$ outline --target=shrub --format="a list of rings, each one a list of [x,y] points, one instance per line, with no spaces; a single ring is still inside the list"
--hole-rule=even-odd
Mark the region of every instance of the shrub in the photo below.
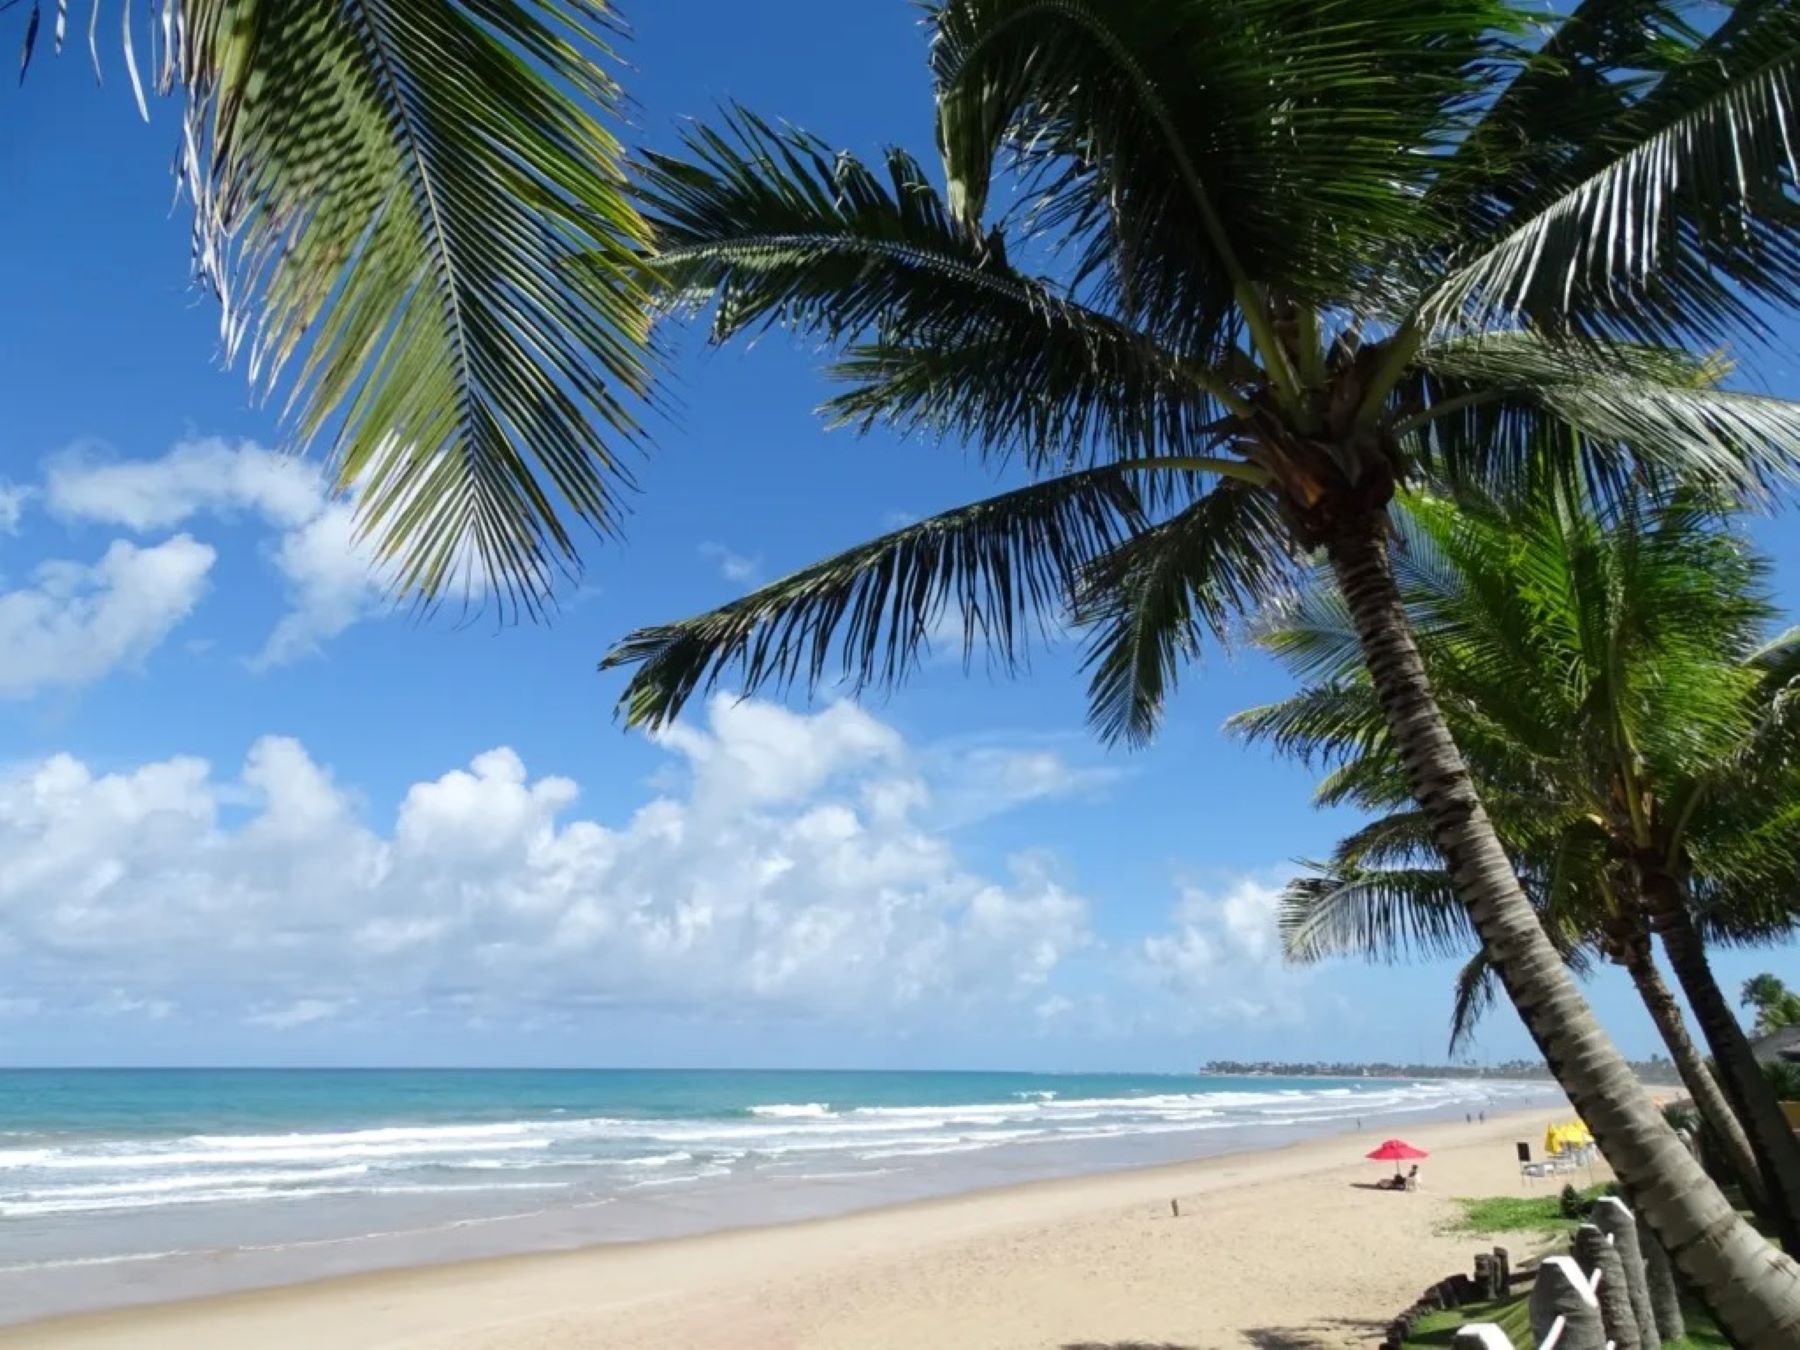
[[[1687,1100],[1665,1104],[1662,1108],[1662,1114],[1667,1124],[1676,1131],[1697,1130],[1701,1124],[1697,1110]]]
[[[1800,1101],[1800,1065],[1783,1061],[1766,1062],[1762,1066],[1763,1072],[1778,1100],[1787,1101]]]
[[[1590,1212],[1591,1202],[1581,1191],[1571,1184],[1565,1184],[1560,1194],[1558,1205],[1559,1212],[1563,1218],[1575,1221],[1585,1220]]]

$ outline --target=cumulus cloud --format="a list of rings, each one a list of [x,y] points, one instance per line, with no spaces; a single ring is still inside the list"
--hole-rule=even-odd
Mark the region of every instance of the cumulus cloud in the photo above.
[[[289,584],[290,606],[251,661],[253,669],[265,669],[318,653],[324,642],[383,608],[388,594],[387,573],[372,557],[369,548],[357,540],[353,506],[341,501],[328,503],[309,520],[283,534],[274,552],[275,564]]]
[[[1300,1012],[1297,997],[1302,976],[1283,965],[1277,922],[1282,880],[1243,876],[1217,889],[1186,885],[1171,912],[1168,930],[1143,938],[1134,956],[1138,972],[1171,995],[1195,1022],[1234,1019],[1257,1022],[1297,1020]]]
[[[314,998],[302,998],[280,1007],[268,1008],[252,1013],[244,1018],[245,1024],[280,1030],[286,1030],[335,1017],[349,1006],[349,1002]]]
[[[280,526],[299,526],[317,514],[326,489],[317,463],[268,451],[250,443],[233,444],[214,438],[180,443],[158,459],[102,460],[83,450],[57,457],[47,466],[44,492],[49,510],[65,519],[113,524],[140,532],[177,527],[200,513],[255,513]]]
[[[354,794],[291,738],[259,740],[236,775],[223,776],[201,759],[179,758],[101,773],[65,754],[0,774],[0,984],[149,1010],[195,988],[235,1006],[242,1021],[274,1032],[321,1020],[427,1009],[453,1016],[572,1016],[593,1005],[702,1011],[722,1007],[798,1015],[874,1018],[902,1007],[947,1016],[982,1002],[1037,1003],[1066,958],[1091,943],[1086,900],[1027,859],[999,877],[976,872],[924,823],[931,796],[916,755],[892,728],[847,703],[802,716],[767,704],[722,699],[659,738],[677,784],[614,821],[582,816],[574,780],[534,774],[514,751],[502,747],[408,788],[389,824],[367,824]]]
[[[204,592],[215,550],[183,534],[148,548],[116,540],[94,565],[59,560],[39,564],[28,587],[0,593],[0,697],[24,698],[50,687],[80,686],[143,659],[190,613]]]
[[[199,516],[259,518],[279,533],[269,556],[288,586],[289,606],[250,663],[260,670],[318,653],[324,642],[383,609],[393,575],[355,535],[353,502],[333,498],[320,464],[249,444],[211,438],[183,442],[156,459],[102,460],[82,451],[59,457],[47,467],[43,496],[50,511],[61,519],[109,524],[140,532],[177,527]]]

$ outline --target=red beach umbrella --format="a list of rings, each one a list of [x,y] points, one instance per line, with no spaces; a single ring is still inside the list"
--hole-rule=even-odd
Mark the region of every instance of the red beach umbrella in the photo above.
[[[1427,1152],[1398,1139],[1388,1139],[1366,1155],[1368,1159],[1379,1161],[1395,1161],[1423,1159],[1429,1156]]]

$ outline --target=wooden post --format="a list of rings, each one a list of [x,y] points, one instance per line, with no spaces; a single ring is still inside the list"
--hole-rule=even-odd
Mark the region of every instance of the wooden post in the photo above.
[[[1611,1240],[1600,1228],[1591,1223],[1581,1225],[1576,1234],[1574,1248],[1577,1262],[1593,1282],[1605,1333],[1615,1350],[1642,1350],[1643,1345],[1637,1325],[1621,1256]]]
[[[1555,1255],[1542,1260],[1528,1303],[1529,1317],[1534,1343],[1541,1344],[1549,1335],[1558,1317],[1565,1319],[1565,1328],[1557,1350],[1604,1350],[1605,1336],[1598,1303],[1588,1278],[1572,1257]]]
[[[1592,1222],[1610,1237],[1623,1265],[1627,1289],[1640,1339],[1646,1347],[1656,1347],[1661,1338],[1650,1299],[1645,1261],[1640,1246],[1636,1220],[1631,1210],[1616,1195],[1597,1199],[1591,1211]]]
[[[1498,1285],[1498,1267],[1493,1257],[1487,1253],[1477,1253],[1474,1258],[1474,1278],[1484,1300],[1493,1301],[1502,1295]]]

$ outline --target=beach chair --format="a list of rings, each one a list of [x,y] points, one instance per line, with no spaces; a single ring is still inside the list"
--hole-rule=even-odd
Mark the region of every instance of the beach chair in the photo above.
[[[1516,1144],[1516,1149],[1522,1183],[1527,1180],[1544,1178],[1550,1175],[1551,1164],[1547,1161],[1533,1161],[1531,1154],[1531,1148],[1528,1142],[1521,1141]]]

